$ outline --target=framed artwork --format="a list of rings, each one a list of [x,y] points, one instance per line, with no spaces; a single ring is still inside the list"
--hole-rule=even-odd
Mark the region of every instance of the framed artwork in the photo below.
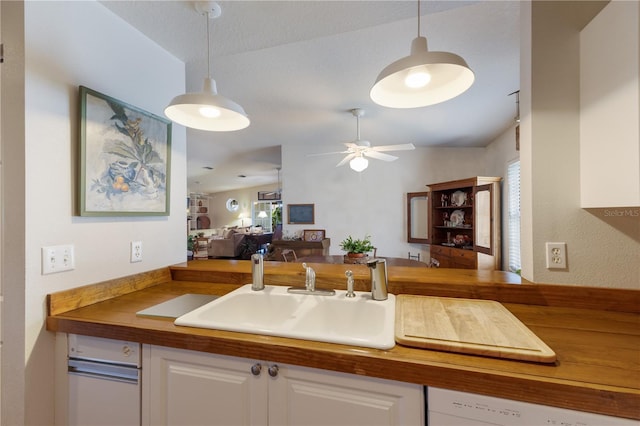
[[[287,204],[287,212],[288,224],[314,224],[314,204]]]
[[[279,200],[281,199],[280,194],[280,192],[276,191],[258,191],[258,199],[259,201],[268,200]]]
[[[322,241],[325,237],[325,230],[304,230],[303,233],[303,240],[309,242],[318,241]]]
[[[80,103],[79,210],[80,216],[169,216],[170,187],[171,122],[165,119],[80,85]]]

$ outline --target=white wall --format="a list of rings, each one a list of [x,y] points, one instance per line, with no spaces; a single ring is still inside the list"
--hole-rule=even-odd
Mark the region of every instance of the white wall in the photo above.
[[[185,225],[186,169],[184,129],[174,126],[171,165],[171,215],[167,217],[146,217],[90,218],[73,216],[77,188],[78,106],[78,84],[86,86],[161,116],[164,107],[174,95],[184,91],[184,65],[96,2],[25,2],[25,139],[2,142],[24,146],[26,175],[25,184],[26,203],[24,207],[25,275],[24,292],[26,301],[24,318],[11,318],[12,327],[22,328],[25,336],[24,365],[14,365],[15,374],[25,371],[27,396],[24,401],[25,424],[53,424],[53,335],[45,330],[45,298],[48,293],[153,269],[184,261],[186,257]],[[41,246],[57,244],[75,244],[76,267],[74,271],[44,276],[40,274]],[[144,261],[136,264],[129,263],[129,243],[133,240],[143,241]],[[2,407],[20,411],[21,407]]]
[[[290,233],[304,229],[325,229],[331,241],[330,254],[344,254],[338,244],[349,235],[360,238],[370,234],[380,256],[406,257],[409,251],[421,253],[421,259],[428,259],[428,246],[407,243],[406,193],[424,191],[427,184],[485,174],[485,148],[418,148],[414,151],[397,152],[399,159],[393,162],[370,160],[368,168],[361,173],[354,172],[349,166],[335,167],[342,157],[323,156],[313,157],[312,161],[306,156],[318,150],[299,144],[287,144],[282,147],[282,172],[284,212],[283,217],[284,230]],[[287,225],[286,204],[302,204],[315,203],[315,225]]]
[[[584,210],[580,208],[579,127],[580,94],[579,89],[579,31],[598,11],[602,5],[588,2],[542,2],[522,3],[522,21],[523,25],[521,75],[521,142],[523,233],[523,277],[535,282],[540,282],[640,289],[640,223],[637,216],[618,216],[606,210]],[[545,262],[545,242],[566,242],[568,266],[566,270],[547,270]]]

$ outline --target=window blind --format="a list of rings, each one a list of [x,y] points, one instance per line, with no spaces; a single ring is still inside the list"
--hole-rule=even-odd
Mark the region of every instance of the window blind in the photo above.
[[[507,238],[508,242],[509,270],[513,272],[519,272],[521,269],[520,243],[520,160],[512,162],[508,166],[507,173],[508,195],[508,234]]]

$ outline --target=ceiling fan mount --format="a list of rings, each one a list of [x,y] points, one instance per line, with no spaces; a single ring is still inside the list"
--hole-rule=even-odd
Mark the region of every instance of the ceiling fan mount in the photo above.
[[[360,172],[367,167],[368,161],[363,157],[367,157],[389,162],[398,159],[398,157],[383,153],[384,151],[411,150],[416,149],[412,143],[404,144],[377,146],[372,146],[369,141],[361,139],[360,130],[360,119],[365,113],[363,109],[359,108],[354,108],[349,110],[354,117],[356,117],[357,135],[356,140],[344,144],[348,149],[343,151],[315,154],[310,154],[310,156],[337,154],[347,154],[335,167],[341,166],[349,162],[352,169]],[[359,162],[357,167],[352,161]]]

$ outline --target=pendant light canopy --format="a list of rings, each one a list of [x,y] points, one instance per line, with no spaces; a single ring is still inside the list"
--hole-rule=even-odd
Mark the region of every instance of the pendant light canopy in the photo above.
[[[174,122],[191,128],[209,131],[234,131],[249,127],[250,121],[242,107],[230,99],[218,94],[215,80],[211,78],[210,67],[209,22],[221,15],[221,8],[216,2],[199,2],[195,5],[197,10],[206,17],[207,25],[207,58],[208,76],[204,80],[204,87],[202,92],[192,92],[176,96],[165,109],[165,115]]]
[[[420,36],[420,0],[418,0],[418,36],[412,41],[410,55],[395,61],[380,72],[370,92],[371,99],[377,104],[393,108],[413,108],[431,105],[446,101],[455,97],[466,91],[473,83],[475,78],[473,73],[463,58],[455,54],[447,52],[429,52],[427,45],[427,38]]]

